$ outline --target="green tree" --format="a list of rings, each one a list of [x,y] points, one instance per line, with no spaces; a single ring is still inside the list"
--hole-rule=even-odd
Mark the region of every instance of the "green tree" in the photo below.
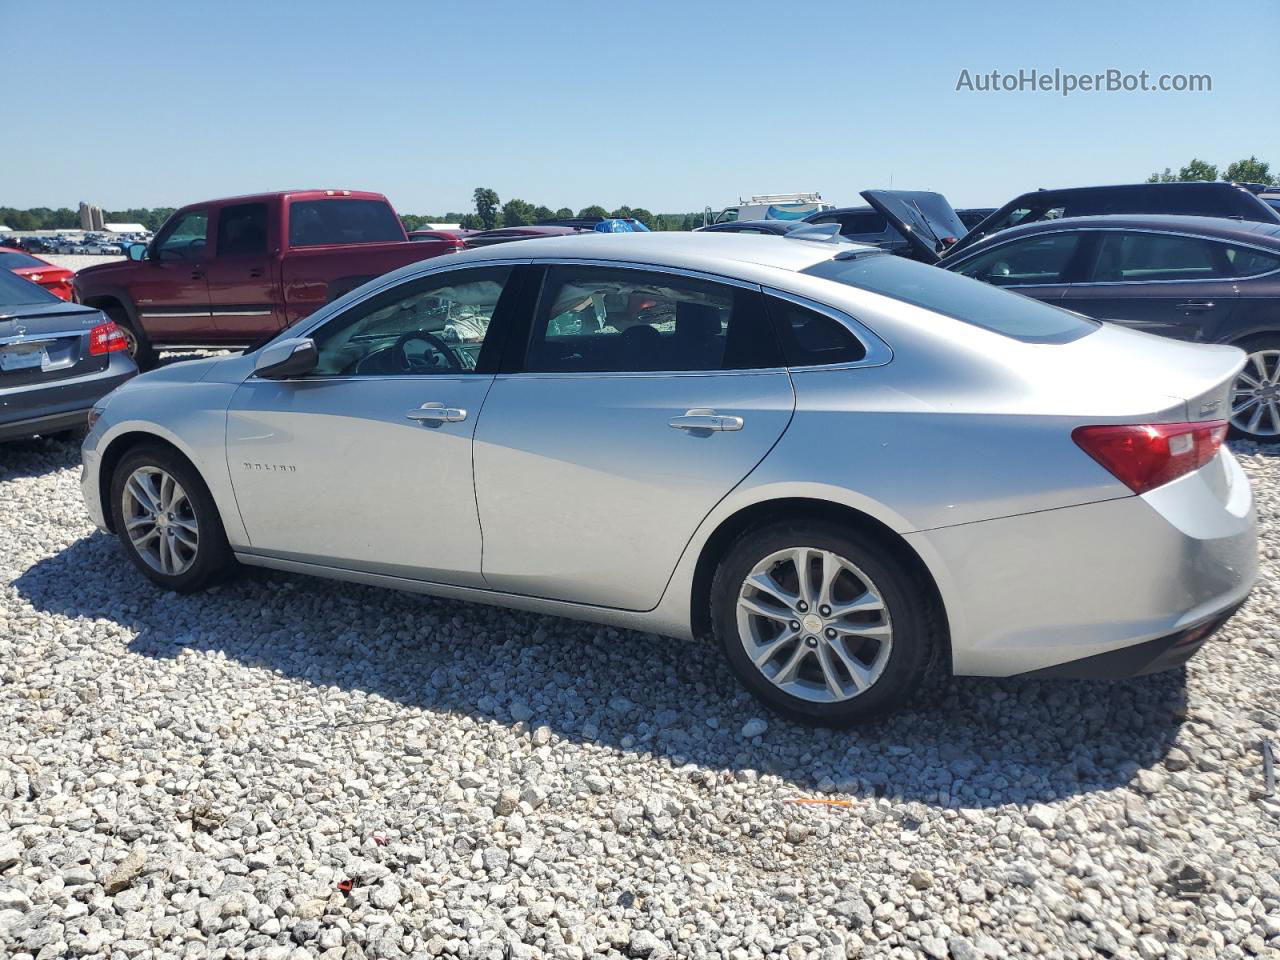
[[[624,205],[614,210],[614,211],[608,215],[613,218],[631,218],[633,215],[632,208]]]
[[[1218,170],[1216,166],[1201,160],[1193,158],[1190,162],[1179,171],[1178,180],[1183,181],[1213,181],[1218,179]]]
[[[566,219],[574,217],[574,213],[572,209],[567,207],[561,207],[556,210],[553,215],[555,219]]]
[[[539,205],[533,208],[533,222],[538,222],[555,218],[555,213],[548,207],[543,205]]]
[[[656,218],[651,212],[643,208],[632,208],[630,216],[638,220],[651,230],[656,228]]]
[[[1222,176],[1223,180],[1241,183],[1277,184],[1277,180],[1270,172],[1269,163],[1259,160],[1252,155],[1247,159],[1238,160],[1228,165],[1225,172]]]
[[[476,215],[484,230],[493,229],[498,225],[499,199],[498,194],[490,188],[477,187],[473,195],[476,211]]]
[[[458,222],[463,229],[467,229],[480,230],[485,228],[477,214],[469,213],[462,216]]]
[[[1173,175],[1170,168],[1166,167],[1162,173],[1158,172],[1152,173],[1146,180],[1147,183],[1152,183],[1173,182],[1177,180],[1177,177]]]
[[[535,218],[533,205],[520,199],[514,198],[505,203],[502,208],[502,225],[509,227],[526,225],[532,223]]]
[[[608,210],[600,205],[592,205],[581,209],[576,216],[583,218],[605,218],[609,216]]]

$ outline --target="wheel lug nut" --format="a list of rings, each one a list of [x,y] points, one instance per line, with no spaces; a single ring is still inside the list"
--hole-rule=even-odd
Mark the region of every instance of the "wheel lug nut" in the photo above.
[[[818,642],[817,638],[813,636],[808,636],[805,641],[807,645],[812,648],[817,646]]]
[[[806,602],[802,601],[797,604],[797,608],[802,612],[806,612],[808,610],[808,606]]]
[[[825,632],[827,638],[833,640],[836,638],[837,634],[836,630],[832,628],[828,628]]]
[[[819,609],[820,614],[825,617],[830,616],[831,612],[831,608],[826,605],[822,605]]]
[[[800,622],[792,620],[789,625],[791,630],[799,630],[801,626]]]

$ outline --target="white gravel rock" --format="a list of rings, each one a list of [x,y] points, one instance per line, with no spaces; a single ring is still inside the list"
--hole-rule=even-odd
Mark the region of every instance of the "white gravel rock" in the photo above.
[[[281,575],[249,574],[200,596],[167,595],[150,587],[84,516],[71,444],[30,440],[0,447],[0,956],[39,960],[69,957],[375,960],[379,958],[709,958],[795,960],[1128,956],[1196,960],[1276,955],[1280,947],[1280,801],[1262,797],[1261,739],[1280,745],[1280,458],[1240,443],[1235,449],[1255,486],[1261,530],[1261,580],[1249,602],[1182,672],[1108,684],[963,679],[936,683],[919,704],[858,732],[815,731],[762,715],[710,647],[544,617]],[[793,803],[818,797],[848,806]]]

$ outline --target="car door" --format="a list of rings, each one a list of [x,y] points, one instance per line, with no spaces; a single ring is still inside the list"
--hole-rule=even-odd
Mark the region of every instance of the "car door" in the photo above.
[[[1089,234],[1079,231],[1064,230],[1038,233],[984,246],[961,258],[944,260],[942,266],[946,269],[1047,302],[1060,303],[1070,279],[1078,274],[1079,265],[1086,254]]]
[[[758,288],[721,279],[613,265],[558,263],[545,267],[536,304],[525,313],[532,322],[510,339],[515,352],[504,360],[477,425],[475,450],[476,494],[484,535],[484,576],[490,587],[507,592],[634,610],[655,607],[689,538],[711,509],[760,462],[786,429],[795,406],[792,386],[764,313]]]
[[[204,343],[208,341],[212,327],[205,270],[209,223],[209,210],[202,208],[193,208],[174,215],[164,226],[149,249],[143,265],[130,277],[130,289],[144,329],[152,338],[170,342]]]
[[[285,325],[278,295],[279,278],[276,274],[279,259],[269,254],[270,250],[279,246],[279,239],[270,236],[267,202],[261,201],[224,206],[216,210],[212,232],[215,238],[211,257],[207,261],[206,272],[211,312],[218,339],[230,343],[250,343]]]
[[[480,409],[492,381],[515,271],[510,265],[436,271],[375,292],[324,322],[311,333],[319,358],[313,373],[290,381],[248,378],[232,397],[227,420],[227,457],[238,507],[255,553],[376,573],[461,585],[481,585],[481,539],[472,478],[472,438]]]
[[[1215,340],[1218,331],[1228,323],[1237,302],[1238,292],[1226,246],[1206,237],[1138,230],[1097,231],[1097,241],[1079,282],[1069,284],[1059,305],[1097,319],[1107,320],[1152,333],[1184,340]]]

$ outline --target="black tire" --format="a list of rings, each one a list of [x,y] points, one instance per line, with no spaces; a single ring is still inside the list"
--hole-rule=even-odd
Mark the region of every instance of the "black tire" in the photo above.
[[[237,565],[226,538],[217,508],[210,493],[196,469],[176,451],[162,445],[144,444],[126,453],[117,464],[110,483],[110,508],[114,528],[124,550],[134,564],[152,581],[163,588],[181,593],[196,592],[227,577],[236,571]],[[186,569],[174,574],[162,572],[145,559],[128,535],[124,501],[125,485],[134,472],[143,467],[158,468],[173,477],[183,490],[198,528],[198,534],[194,556]]]
[[[135,326],[124,309],[117,307],[104,309],[104,313],[121,328],[125,335],[129,352],[141,372],[151,369],[156,365],[157,353],[149,339],[139,326]]]
[[[1265,351],[1280,353],[1280,334],[1265,334],[1240,341],[1234,344],[1251,355]],[[1243,428],[1232,422],[1229,433],[1231,438],[1249,440],[1262,444],[1280,444],[1280,424],[1274,424],[1275,433],[1267,434],[1249,432],[1247,423]],[[1270,414],[1264,412],[1260,427],[1269,427],[1274,426]],[[1243,373],[1248,374],[1256,372],[1251,361],[1246,363]],[[1274,369],[1274,363],[1280,363],[1280,359],[1271,359],[1268,365],[1268,370]],[[1280,398],[1273,394],[1269,399],[1280,404]],[[1246,387],[1244,383],[1239,383],[1239,387]]]
[[[712,581],[711,599],[713,631],[737,677],[752,694],[777,713],[800,722],[831,727],[845,727],[877,717],[905,704],[923,681],[938,647],[933,633],[932,596],[911,571],[877,540],[851,528],[809,521],[780,522],[742,535],[727,552]],[[883,601],[892,629],[892,642],[880,673],[867,689],[842,701],[818,702],[795,696],[776,685],[753,663],[739,634],[738,601],[744,582],[755,566],[775,553],[799,546],[828,551],[850,562],[870,578]]]

